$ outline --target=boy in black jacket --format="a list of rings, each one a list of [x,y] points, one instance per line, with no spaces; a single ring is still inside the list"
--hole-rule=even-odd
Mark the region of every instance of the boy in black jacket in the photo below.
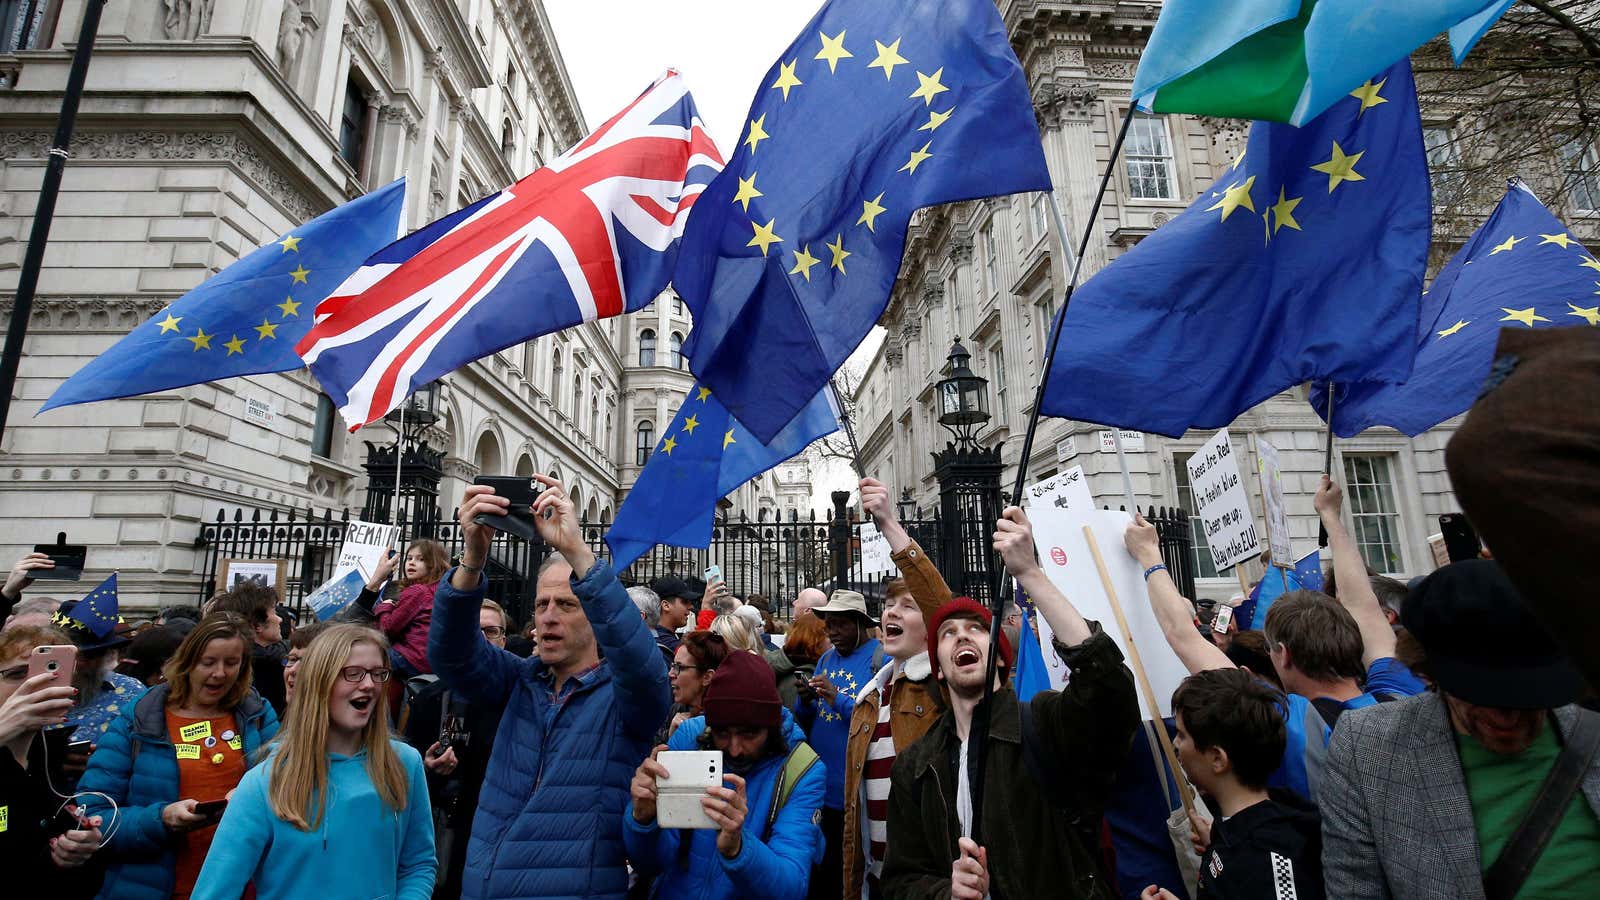
[[[1319,819],[1314,808],[1287,791],[1267,793],[1266,784],[1284,754],[1286,735],[1281,705],[1286,701],[1280,691],[1242,669],[1206,670],[1186,678],[1172,696],[1177,727],[1176,747],[1180,762],[1192,783],[1212,801],[1220,816],[1209,828],[1193,816],[1198,845],[1207,845],[1201,861],[1198,900],[1324,900]],[[1175,900],[1173,893],[1152,885],[1142,893],[1142,900]]]

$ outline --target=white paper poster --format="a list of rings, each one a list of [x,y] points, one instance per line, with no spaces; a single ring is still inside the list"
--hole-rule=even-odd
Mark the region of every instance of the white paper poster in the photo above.
[[[858,526],[858,532],[863,570],[863,574],[868,576],[891,573],[896,570],[886,538],[880,533],[873,523],[868,522]]]
[[[333,578],[337,578],[350,570],[359,570],[364,581],[370,579],[378,563],[392,546],[398,534],[398,526],[352,521],[348,524]]]
[[[1259,538],[1250,509],[1248,497],[1228,433],[1224,428],[1194,454],[1188,462],[1191,485],[1215,567],[1220,571],[1257,555],[1260,549]]]
[[[1277,450],[1264,439],[1257,437],[1258,470],[1264,504],[1265,522],[1273,563],[1282,566],[1291,566],[1293,558],[1285,505],[1282,472]]]
[[[1096,621],[1118,645],[1131,669],[1130,641],[1137,648],[1160,709],[1150,710],[1141,691],[1139,699],[1143,719],[1172,715],[1170,702],[1172,693],[1189,672],[1168,645],[1149,602],[1140,565],[1124,550],[1123,535],[1132,518],[1127,512],[1106,510],[1074,511],[1043,507],[1030,513],[1036,545],[1046,574],[1086,619]],[[1085,524],[1091,528],[1130,630],[1126,635],[1120,630],[1110,601],[1090,551],[1084,531]],[[1046,661],[1051,663],[1052,687],[1059,687],[1067,671],[1052,647],[1049,625],[1040,614],[1040,638]]]
[[[1084,510],[1094,508],[1094,503],[1081,466],[1075,466],[1028,487],[1027,494],[1030,509],[1045,505],[1063,509]]]

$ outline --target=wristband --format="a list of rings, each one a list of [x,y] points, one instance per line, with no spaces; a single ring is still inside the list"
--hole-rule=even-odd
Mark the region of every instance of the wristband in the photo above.
[[[461,561],[458,566],[471,572],[481,575],[484,570],[484,566],[474,566]]]
[[[1154,574],[1159,571],[1169,571],[1167,566],[1163,563],[1159,563],[1144,570],[1143,576],[1146,581]]]

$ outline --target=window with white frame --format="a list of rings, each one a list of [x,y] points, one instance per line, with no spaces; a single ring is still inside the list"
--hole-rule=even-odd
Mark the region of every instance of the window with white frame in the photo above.
[[[1033,240],[1037,242],[1045,236],[1048,230],[1047,217],[1047,195],[1043,192],[1035,192],[1030,196],[1029,205],[1029,214]]]
[[[1049,344],[1056,314],[1056,306],[1052,295],[1047,293],[1045,297],[1035,304],[1035,317],[1037,321],[1037,336],[1039,351],[1038,364],[1042,366],[1049,351]]]
[[[1561,151],[1567,184],[1574,208],[1579,211],[1588,212],[1600,210],[1600,156],[1593,145],[1574,141],[1564,146]]]
[[[681,370],[685,368],[685,362],[682,352],[683,337],[681,333],[677,332],[671,332],[669,340],[670,364],[672,368]]]
[[[997,342],[990,350],[990,370],[995,391],[996,400],[994,424],[997,427],[1006,425],[1008,421],[1007,384],[1005,361],[1001,344]]]
[[[636,465],[643,466],[647,463],[654,449],[654,424],[648,421],[644,421],[639,423],[636,429]]]
[[[1392,574],[1404,570],[1400,549],[1401,536],[1391,456],[1346,455],[1344,459],[1346,504],[1350,514],[1355,542],[1367,565],[1379,573]]]
[[[1197,514],[1198,504],[1192,490],[1188,464],[1194,453],[1173,453],[1173,461],[1178,505],[1188,512],[1191,532],[1191,551],[1195,575],[1199,578],[1213,578],[1221,576],[1213,563],[1201,517]]]
[[[656,332],[651,329],[645,329],[639,335],[639,367],[650,367],[656,365]]]
[[[982,228],[980,235],[983,256],[983,267],[985,278],[985,286],[986,296],[993,297],[997,295],[999,287],[997,256],[997,248],[993,231],[993,222]]]
[[[1136,113],[1123,150],[1131,198],[1147,200],[1177,200],[1176,176],[1172,149],[1165,117]]]
[[[1452,204],[1460,199],[1462,184],[1461,156],[1451,128],[1443,125],[1424,126],[1423,133],[1427,159],[1435,206],[1444,206]]]

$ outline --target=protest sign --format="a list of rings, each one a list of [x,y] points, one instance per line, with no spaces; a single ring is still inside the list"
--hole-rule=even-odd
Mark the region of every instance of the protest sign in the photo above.
[[[398,527],[393,525],[369,523],[360,521],[351,521],[347,526],[339,558],[334,570],[334,577],[338,578],[350,570],[360,571],[363,581],[371,577],[378,563],[392,546],[398,534]]]
[[[1274,446],[1264,439],[1257,437],[1258,471],[1263,499],[1265,523],[1273,564],[1284,567],[1292,567],[1293,561],[1285,504],[1281,468],[1278,453]]]
[[[1260,549],[1258,536],[1237,461],[1226,430],[1221,430],[1188,460],[1191,486],[1214,565],[1220,571],[1257,555]]]
[[[1075,466],[1030,486],[1026,492],[1030,508],[1048,505],[1062,509],[1085,510],[1095,507],[1081,466]]]
[[[1151,710],[1141,692],[1140,705],[1143,719],[1171,716],[1170,696],[1189,672],[1168,645],[1148,599],[1141,566],[1125,551],[1122,538],[1131,519],[1127,512],[1104,510],[1077,511],[1044,506],[1029,512],[1037,550],[1046,574],[1086,619],[1097,621],[1128,659],[1130,642],[1136,644],[1159,709]],[[1085,525],[1090,527],[1129,627],[1126,635],[1119,626],[1104,584],[1100,578],[1084,532]],[[1068,672],[1051,645],[1052,632],[1043,615],[1036,617],[1044,657],[1051,666],[1051,687],[1060,688]]]
[[[869,576],[893,572],[896,568],[891,557],[891,551],[886,538],[881,534],[873,523],[864,523],[858,526],[858,532],[863,575]]]

